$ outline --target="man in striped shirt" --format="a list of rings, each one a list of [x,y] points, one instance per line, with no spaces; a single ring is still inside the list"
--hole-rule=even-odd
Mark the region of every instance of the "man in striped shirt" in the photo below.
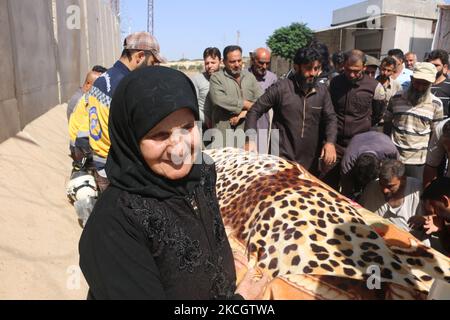
[[[432,63],[424,62],[415,65],[410,87],[405,91],[401,91],[392,97],[387,110],[385,121],[385,133],[390,135],[400,154],[401,161],[405,164],[407,176],[413,177],[422,181],[423,177],[424,165],[426,161],[427,153],[430,137],[436,123],[443,119],[443,108],[441,100],[435,97],[431,92],[431,86],[436,80],[437,69]]]
[[[431,89],[432,93],[442,101],[444,110],[444,115],[447,119],[450,115],[450,81],[447,77],[449,62],[449,57],[448,53],[444,50],[437,49],[433,51],[429,54],[426,61],[432,63],[437,69],[437,78]]]

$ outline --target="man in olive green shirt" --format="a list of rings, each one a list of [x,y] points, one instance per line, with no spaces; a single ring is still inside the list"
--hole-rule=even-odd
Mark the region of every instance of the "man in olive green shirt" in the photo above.
[[[212,104],[212,115],[213,127],[218,130],[214,135],[214,140],[212,144],[212,148],[234,147],[243,148],[245,144],[245,136],[241,137],[244,133],[245,121],[247,113],[258,99],[263,93],[254,75],[246,70],[242,70],[242,49],[238,46],[229,46],[224,49],[223,55],[225,68],[222,70],[213,74],[210,79],[210,97]]]

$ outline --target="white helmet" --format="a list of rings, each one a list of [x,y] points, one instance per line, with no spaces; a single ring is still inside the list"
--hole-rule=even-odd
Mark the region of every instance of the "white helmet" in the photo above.
[[[98,195],[95,179],[93,176],[84,171],[80,171],[73,174],[67,186],[67,194],[70,199],[75,202],[86,199],[89,197],[96,198]]]
[[[84,171],[74,172],[67,186],[67,194],[69,198],[74,202],[74,207],[79,219],[84,227],[95,205],[98,194],[95,179],[93,176]]]

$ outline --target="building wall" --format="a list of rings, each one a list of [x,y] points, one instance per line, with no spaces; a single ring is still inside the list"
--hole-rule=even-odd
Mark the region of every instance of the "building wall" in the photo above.
[[[353,5],[338,9],[333,12],[332,26],[366,18],[370,16],[382,14],[387,15],[395,15],[433,19],[437,19],[438,16],[437,5],[444,3],[444,0],[409,0],[406,2],[402,0],[368,0]]]
[[[0,142],[14,135],[32,121],[58,104],[67,101],[84,79],[87,72],[94,64],[101,64],[107,67],[111,66],[120,53],[120,39],[119,20],[113,15],[108,3],[100,0],[0,0],[0,46],[2,50],[0,81]],[[70,29],[67,23],[72,13],[66,10],[72,5],[79,8],[80,28]]]
[[[450,5],[449,5],[441,7],[439,22],[438,29],[436,32],[436,38],[434,42],[434,46],[433,49],[442,49],[447,51],[450,52],[450,32],[449,34],[450,28]]]
[[[429,20],[409,18],[407,17],[397,17],[397,22],[395,42],[394,47],[402,49],[405,52],[412,51],[416,53],[419,60],[423,59],[425,53],[430,51],[432,45],[433,37],[432,29],[433,21]]]
[[[397,30],[397,16],[387,16],[382,18],[383,35],[381,53],[381,57],[385,57],[390,49],[394,48],[395,46]]]

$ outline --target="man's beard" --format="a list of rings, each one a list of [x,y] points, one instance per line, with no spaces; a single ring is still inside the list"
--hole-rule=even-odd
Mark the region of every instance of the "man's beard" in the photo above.
[[[240,70],[236,70],[228,69],[227,67],[227,72],[234,77],[236,77],[240,76],[240,75],[242,71],[243,70],[238,69]]]
[[[436,75],[436,79],[442,78],[441,77],[444,73],[443,74],[443,70],[439,71]]]
[[[412,84],[411,84],[407,92],[407,100],[414,106],[421,104],[426,100],[431,93],[431,88],[428,88],[426,91],[422,92],[417,91]]]
[[[383,82],[384,82],[390,79],[390,77],[382,75],[381,76],[380,74],[378,79]]]
[[[312,79],[314,80],[310,81],[306,81],[312,78],[307,78],[302,75],[298,74],[297,73],[295,77],[297,81],[297,82],[300,87],[304,92],[308,92],[309,91],[315,87],[317,82],[317,77],[313,77]]]
[[[254,68],[254,73],[255,73],[257,77],[264,77],[267,73],[267,71],[266,70],[255,67]]]

